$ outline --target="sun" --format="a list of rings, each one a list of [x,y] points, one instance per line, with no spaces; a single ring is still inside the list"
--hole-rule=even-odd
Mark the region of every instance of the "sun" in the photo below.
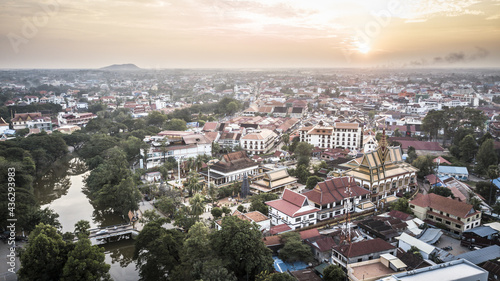
[[[358,43],[358,46],[357,47],[359,52],[363,54],[366,54],[370,52],[371,51],[371,47],[368,44]]]

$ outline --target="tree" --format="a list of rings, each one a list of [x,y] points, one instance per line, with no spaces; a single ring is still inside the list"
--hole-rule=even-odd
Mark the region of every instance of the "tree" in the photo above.
[[[196,217],[196,220],[199,220],[199,216],[204,213],[204,199],[201,194],[197,193],[194,197],[189,200],[191,207],[191,211],[192,215]]]
[[[231,115],[235,113],[238,110],[239,106],[236,102],[232,101],[228,103],[226,107],[227,112]]]
[[[437,186],[429,190],[429,193],[433,193],[444,197],[450,197],[450,195],[453,199],[454,197],[452,192],[449,188],[445,187]]]
[[[429,134],[430,137],[436,139],[438,138],[438,134],[439,130],[443,128],[444,124],[444,111],[440,111],[432,110],[427,113],[422,122],[422,129]]]
[[[494,143],[493,139],[486,139],[479,148],[476,158],[477,162],[476,171],[480,174],[485,175],[488,171],[488,167],[499,164],[498,163],[498,159],[496,153],[492,153],[494,152]]]
[[[400,198],[395,202],[391,204],[391,209],[393,210],[397,210],[408,214],[412,214],[412,211],[409,205],[408,200],[404,198]]]
[[[463,139],[461,140],[459,144],[461,160],[465,162],[471,162],[475,155],[477,151],[477,145],[473,135],[468,135]]]
[[[306,142],[299,142],[296,146],[293,152],[297,155],[300,156],[310,157],[312,152],[313,147],[314,146]]]
[[[406,162],[411,164],[418,156],[416,153],[416,151],[414,147],[410,146],[408,148]]]
[[[244,206],[243,205],[239,205],[237,208],[238,211],[242,213],[246,213],[246,210]]]
[[[323,272],[323,280],[326,281],[341,281],[345,280],[346,276],[345,272],[337,265],[330,265],[326,267]]]
[[[176,266],[180,264],[180,251],[182,247],[182,234],[178,231],[173,229],[167,230],[161,226],[167,221],[161,217],[160,219],[147,223],[136,239],[134,257],[137,263],[137,267],[141,280],[168,280],[168,275],[174,268]]]
[[[309,168],[305,165],[299,165],[295,171],[295,172],[294,176],[298,178],[298,182],[304,184],[306,184],[307,180],[311,174],[310,173]]]
[[[468,197],[467,203],[473,206],[474,210],[481,210],[481,200],[477,198],[475,194],[471,193],[470,195],[469,193],[469,199]]]
[[[298,261],[309,262],[313,260],[313,255],[310,247],[302,242],[300,238],[300,234],[296,232],[289,232],[281,236],[281,240],[284,245],[284,247],[280,249],[279,254],[279,258],[287,262],[291,262],[292,263]]]
[[[434,173],[435,162],[434,164],[432,156],[428,155],[422,155],[417,157],[412,163],[413,166],[419,169],[417,173],[418,177],[422,178],[430,174]]]
[[[146,119],[147,126],[148,125],[150,125],[159,127],[167,120],[167,116],[158,111],[151,111],[148,115]]]
[[[233,272],[239,278],[247,276],[249,280],[253,280],[258,273],[265,270],[270,270],[273,262],[271,250],[266,247],[262,240],[260,231],[257,225],[245,220],[242,220],[234,216],[228,216],[223,218],[222,223],[222,229],[213,233],[210,240],[213,250],[222,260],[225,265],[227,270]]]
[[[290,142],[290,134],[286,133],[282,135],[281,138],[281,139],[284,144],[284,145],[288,146]]]
[[[488,181],[482,181],[476,183],[475,192],[481,195],[489,205],[491,205],[495,204],[496,200],[496,192],[492,192],[492,183]],[[491,196],[490,198],[490,194],[491,192]]]
[[[165,123],[166,124],[162,127],[167,130],[179,131],[183,131],[187,130],[187,128],[186,121],[185,121],[181,119],[175,119],[175,118]]]
[[[104,248],[97,246],[92,246],[89,239],[84,238],[77,241],[74,246],[74,249],[69,252],[67,260],[62,270],[62,276],[60,280],[65,281],[76,281],[99,280],[112,280],[109,273],[110,265],[106,264],[105,259]]]
[[[265,202],[275,200],[279,198],[278,194],[272,193],[261,193],[259,194],[253,195],[250,199],[251,204],[249,210],[250,211],[258,211],[267,216],[268,214],[268,208],[266,204],[265,206]]]
[[[193,171],[192,171],[190,172],[189,173],[188,179],[188,183],[187,187],[189,192],[189,196],[193,196],[194,191],[195,192],[198,192],[202,187],[202,186],[199,182],[199,177],[197,172]]]
[[[82,237],[88,237],[90,234],[90,230],[89,232],[90,227],[90,223],[88,221],[84,220],[80,220],[75,224],[75,228],[74,233],[75,233],[77,237],[81,238]]]
[[[324,181],[324,179],[320,177],[314,175],[307,178],[306,187],[308,189],[312,189],[316,186],[318,182],[320,182]]]
[[[63,268],[67,258],[68,249],[65,243],[55,227],[41,223],[31,232],[29,239],[29,243],[25,251],[20,257],[21,265],[22,265],[18,273],[20,280],[59,280],[61,276]]]
[[[216,219],[222,217],[222,215],[223,213],[221,208],[215,207],[211,209],[211,213],[215,220]]]
[[[223,212],[225,216],[229,216],[231,212],[231,209],[229,207],[225,206],[222,207],[222,212]]]

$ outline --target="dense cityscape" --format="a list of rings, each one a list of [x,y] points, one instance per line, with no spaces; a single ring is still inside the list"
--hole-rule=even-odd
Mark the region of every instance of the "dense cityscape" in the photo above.
[[[500,0],[331,0],[327,1],[279,0],[85,0],[4,0],[0,2],[0,226],[0,281],[80,281],[101,280],[130,281],[422,281],[500,281],[500,36]]]
[[[274,70],[164,69],[141,69],[131,63],[95,69],[67,70],[5,70],[0,72],[2,197],[3,252],[8,260],[1,268],[4,280],[403,280],[445,275],[456,281],[466,277],[484,280],[496,274],[500,249],[497,194],[500,187],[498,159],[500,151],[500,71],[492,69],[280,69]]]

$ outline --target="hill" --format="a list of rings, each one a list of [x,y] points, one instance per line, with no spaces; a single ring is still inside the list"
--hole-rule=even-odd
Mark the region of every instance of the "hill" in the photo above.
[[[137,70],[141,70],[141,68],[140,68],[134,64],[115,64],[108,66],[99,69],[103,70],[122,71]]]

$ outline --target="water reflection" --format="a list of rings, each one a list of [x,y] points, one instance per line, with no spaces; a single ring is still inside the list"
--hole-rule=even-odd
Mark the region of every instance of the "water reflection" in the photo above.
[[[105,212],[92,205],[90,201],[83,191],[84,187],[84,179],[90,173],[83,162],[77,158],[58,162],[48,171],[46,175],[34,183],[34,191],[37,199],[42,208],[48,207],[54,210],[59,216],[59,222],[61,223],[63,232],[70,231],[74,231],[74,225],[80,220],[85,220],[89,221],[92,228],[120,224],[126,222],[122,216]],[[110,274],[114,280],[134,281],[139,279],[138,274],[135,267],[136,263],[132,260],[134,248],[134,240],[124,240],[104,245],[106,256],[106,262],[111,265]]]
[[[134,281],[139,280],[139,276],[136,270],[136,263],[132,259],[134,251],[134,244],[133,240],[123,240],[117,242],[106,244],[104,245],[106,257],[105,259],[106,263],[111,265],[110,272],[112,278],[116,281]]]

